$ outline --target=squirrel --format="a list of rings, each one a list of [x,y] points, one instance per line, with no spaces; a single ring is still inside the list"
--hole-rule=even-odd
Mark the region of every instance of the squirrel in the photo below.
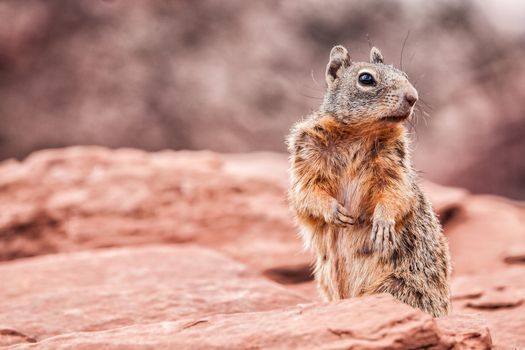
[[[411,164],[407,132],[404,122],[412,116],[418,94],[405,73],[390,65],[384,64],[381,52],[373,46],[370,52],[370,62],[353,62],[345,47],[338,45],[331,50],[326,72],[327,90],[320,108],[293,126],[287,140],[290,157],[290,177],[289,202],[305,245],[315,251],[316,257],[314,273],[318,288],[326,301],[330,301],[387,292],[403,302],[437,317],[448,315],[450,308],[449,278],[451,271],[448,243],[430,203],[418,185],[416,173]]]

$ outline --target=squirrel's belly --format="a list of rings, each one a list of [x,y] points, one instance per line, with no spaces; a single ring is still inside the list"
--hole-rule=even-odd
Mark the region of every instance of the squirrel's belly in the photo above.
[[[360,296],[373,285],[388,272],[385,268],[384,264],[380,261],[379,255],[372,253],[366,248],[369,244],[371,227],[366,226],[350,228],[346,235],[340,235],[341,244],[347,247],[338,254],[344,255],[347,262],[346,267],[348,279],[349,297],[355,297]]]
[[[363,187],[359,177],[347,177],[346,179],[342,179],[340,186],[340,190],[338,192],[337,199],[343,204],[350,214],[357,218],[362,214],[361,204],[363,192],[362,189]]]
[[[362,227],[340,228],[329,226],[324,234],[319,237],[324,237],[317,241],[314,248],[318,257],[316,270],[318,279],[321,284],[326,284],[321,287],[327,291],[329,300],[336,300],[345,298],[361,296],[374,285],[384,276],[389,273],[385,268],[378,255],[367,252],[363,249],[370,234],[368,227]]]

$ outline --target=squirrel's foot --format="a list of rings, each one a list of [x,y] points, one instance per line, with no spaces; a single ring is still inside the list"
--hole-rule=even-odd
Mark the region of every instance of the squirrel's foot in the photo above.
[[[336,225],[344,227],[355,224],[355,219],[352,217],[344,206],[338,202],[335,202],[334,209],[331,216],[330,215],[330,220],[328,220],[328,222]]]
[[[380,253],[389,253],[393,251],[396,247],[397,239],[395,231],[395,224],[394,220],[382,219],[374,219],[372,227],[371,238],[373,250]]]

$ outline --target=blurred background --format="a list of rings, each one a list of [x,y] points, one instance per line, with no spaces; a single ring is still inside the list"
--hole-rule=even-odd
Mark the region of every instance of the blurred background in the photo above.
[[[345,44],[354,60],[368,60],[369,43],[381,48],[386,62],[404,68],[421,95],[420,110],[411,127],[415,165],[425,178],[447,185],[460,186],[477,193],[494,193],[517,199],[525,198],[525,3],[517,0],[463,1],[241,1],[196,1],[2,0],[0,6],[0,159],[23,158],[34,150],[72,145],[101,145],[111,147],[134,147],[152,151],[164,149],[206,149],[223,152],[285,151],[284,139],[292,123],[319,106],[324,90],[324,70],[330,48],[336,44]]]

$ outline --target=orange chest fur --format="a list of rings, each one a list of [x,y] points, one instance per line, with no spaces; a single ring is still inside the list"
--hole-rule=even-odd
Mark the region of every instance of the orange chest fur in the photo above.
[[[353,216],[366,218],[371,216],[373,209],[380,198],[375,194],[380,187],[385,184],[392,184],[393,179],[403,179],[403,170],[398,160],[392,159],[394,140],[381,140],[369,138],[354,139],[341,137],[326,140],[319,146],[319,157],[325,158],[319,163],[328,168],[323,172],[330,175],[325,178],[325,188],[329,194],[342,203]]]

